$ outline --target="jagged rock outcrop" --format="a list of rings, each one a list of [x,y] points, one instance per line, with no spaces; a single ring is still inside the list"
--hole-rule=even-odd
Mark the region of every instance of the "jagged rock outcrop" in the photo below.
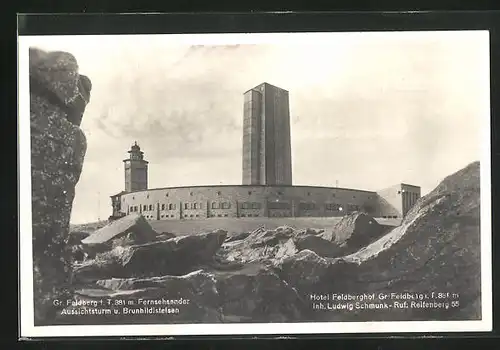
[[[98,324],[117,323],[121,324],[152,323],[220,323],[223,319],[219,303],[220,302],[215,279],[212,275],[199,270],[182,276],[167,276],[133,279],[115,279],[99,281],[96,288],[90,289],[81,289],[76,291],[70,305],[64,304],[59,306],[57,324]],[[99,303],[105,299],[106,305],[95,307],[91,303]],[[90,313],[91,309],[97,309],[99,313]],[[107,314],[102,310],[110,310]]]
[[[90,80],[78,72],[78,65],[74,56],[65,52],[46,52],[32,48],[29,52],[31,143],[33,247],[34,291],[35,324],[48,323],[54,315],[51,301],[60,293],[64,293],[70,277],[68,262],[72,260],[65,256],[65,243],[69,230],[69,222],[76,185],[81,174],[86,148],[86,138],[79,126],[86,106],[89,101],[91,87]]]
[[[448,302],[448,308],[407,308],[399,310],[382,310],[319,313],[311,317],[332,320],[432,320],[477,319],[481,318],[480,305],[480,212],[479,163],[475,162],[445,179],[430,193],[419,200],[404,219],[401,226],[394,229],[380,239],[352,254],[341,258],[331,259],[322,258],[309,251],[303,251],[284,260],[280,266],[280,276],[294,286],[302,296],[314,293],[350,293],[354,295],[364,293],[419,293],[430,296],[425,302]],[[451,293],[449,297],[436,300],[437,293]],[[451,307],[451,301],[458,301],[458,305]],[[455,298],[451,297],[455,292]]]
[[[79,324],[97,322],[101,324],[118,322],[122,323],[191,323],[250,322],[299,322],[307,311],[304,302],[293,288],[264,266],[256,264],[249,264],[241,268],[230,271],[207,271],[198,270],[182,276],[167,276],[143,278],[111,279],[97,281],[95,289],[82,289],[77,291],[73,300],[78,303],[71,305],[61,305],[59,309],[60,315],[58,322],[62,324],[74,323]],[[100,302],[105,299],[109,309],[118,310],[119,314],[74,316],[86,307],[81,303]],[[180,311],[168,314],[158,312],[158,308],[167,307]],[[139,309],[149,309],[150,313],[132,314],[132,309],[139,313]],[[163,304],[147,305],[144,301],[161,302],[165,300]],[[128,308],[128,317],[123,316],[123,306]],[[166,304],[169,300],[180,301],[180,304]],[[93,308],[90,304],[87,308]]]
[[[79,245],[83,243],[81,242],[90,235],[90,233],[83,231],[70,231],[66,239],[66,244],[69,246]]]
[[[322,257],[333,258],[341,256],[343,249],[338,245],[334,242],[325,239],[319,236],[313,235],[305,235],[294,238],[294,242],[296,247],[298,251],[307,250],[313,251],[318,255]]]
[[[302,250],[307,249],[314,251],[321,256],[336,257],[340,252],[340,248],[334,243],[317,236],[321,233],[313,229],[301,230],[296,230],[287,226],[283,226],[272,230],[267,230],[263,227],[254,231],[242,239],[232,241],[226,240],[223,246],[223,250],[218,254],[224,259],[228,261],[242,263],[259,262],[265,262],[270,265],[278,263],[283,259],[293,255]]]
[[[381,225],[372,217],[362,212],[354,212],[342,217],[340,221],[335,224],[332,229],[325,232],[319,235],[322,238],[332,242],[343,248],[342,251],[347,254],[354,252],[381,237],[385,233],[387,232],[387,228]]]
[[[155,240],[158,234],[141,214],[137,213],[133,213],[131,214],[111,222],[107,225],[98,229],[86,238],[82,240],[82,244],[95,251],[105,251],[110,249],[114,246],[122,246],[147,243]]]
[[[74,269],[74,276],[75,282],[88,282],[99,279],[114,277],[146,277],[168,275],[182,275],[193,271],[200,265],[212,261],[216,253],[226,238],[227,232],[218,230],[213,232],[175,237],[164,241],[155,241],[143,244],[122,246],[117,246],[111,250],[103,253],[98,253],[95,258],[76,265]]]

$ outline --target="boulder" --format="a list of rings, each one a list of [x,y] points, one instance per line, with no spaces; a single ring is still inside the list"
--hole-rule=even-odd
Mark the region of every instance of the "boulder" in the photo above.
[[[287,256],[295,254],[298,251],[292,239],[295,232],[292,228],[284,226],[273,230],[266,230],[262,227],[254,231],[244,239],[230,242],[224,243],[223,250],[219,252],[219,256],[228,261],[242,263],[261,262],[265,261],[271,265]]]
[[[405,308],[400,310],[366,310],[330,312],[318,312],[311,316],[313,320],[355,320],[359,321],[396,320],[475,320],[481,318],[480,247],[480,237],[479,222],[480,212],[479,163],[475,162],[445,179],[430,193],[419,200],[406,216],[401,225],[374,242],[352,254],[341,258],[331,259],[321,258],[312,252],[303,251],[282,261],[279,273],[282,278],[295,287],[302,297],[314,293],[347,293],[353,295],[360,295],[364,293],[377,296],[381,293],[395,293],[427,296],[426,303],[445,302],[448,307]],[[451,293],[447,296],[438,298],[438,292],[442,296]]]
[[[157,236],[156,239],[157,240],[165,240],[176,237],[176,235],[172,233],[168,232],[163,232]]]
[[[257,264],[247,264],[246,266],[228,271],[197,271],[181,276],[168,276],[141,278],[111,279],[97,281],[93,288],[79,289],[72,300],[81,304],[62,305],[59,309],[60,316],[58,322],[62,324],[78,324],[139,323],[202,323],[241,322],[297,322],[302,320],[307,309],[304,302],[293,288],[264,266]],[[76,316],[72,315],[92,306],[82,306],[83,302],[90,303],[99,303],[104,299],[109,309],[120,310],[117,315],[94,315]],[[133,314],[129,312],[127,317],[122,316],[124,307],[135,310],[147,308],[141,300],[157,301],[161,305],[151,305],[148,309],[163,307],[178,308],[180,312],[168,314],[152,313]],[[169,300],[182,300],[180,305],[166,305]]]
[[[170,276],[124,279],[113,279],[100,281],[92,288],[76,290],[74,296],[70,300],[70,306],[66,303],[58,308],[57,324],[87,325],[92,324],[131,324],[194,323],[221,323],[223,316],[220,309],[220,299],[213,275],[200,271],[196,271],[182,276]],[[100,314],[90,313],[92,309],[109,310],[107,314],[103,310]],[[101,300],[105,301],[104,305],[100,304]],[[96,302],[97,308],[91,304]]]
[[[82,243],[90,248],[99,249],[101,246],[105,250],[117,245],[125,245],[142,244],[156,240],[157,234],[144,217],[139,213],[133,213],[114,221],[97,230],[82,241]]]
[[[65,288],[70,282],[69,257],[65,255],[70,251],[65,249],[75,188],[80,176],[86,151],[86,138],[79,125],[86,105],[89,101],[91,87],[89,79],[79,74],[77,61],[72,54],[64,52],[47,52],[33,48],[29,52],[31,145],[32,197],[34,296],[35,325],[50,323],[50,319],[55,316],[52,312],[52,300],[60,293],[64,294]],[[83,78],[86,84],[80,83]]]
[[[295,245],[299,251],[305,250],[309,250],[314,252],[318,255],[322,257],[326,257],[333,258],[341,256],[343,249],[333,242],[314,235],[305,235],[294,238]]]
[[[70,231],[69,234],[66,239],[66,244],[69,246],[79,245],[82,244],[82,240],[83,240],[89,236],[90,234],[89,232],[81,231]]]
[[[226,237],[227,233],[221,230],[217,230],[212,232],[195,235],[178,236],[164,241],[156,241],[138,245],[118,246],[109,251],[97,254],[95,258],[75,266],[74,273],[75,282],[87,282],[105,278],[118,277],[146,277],[166,275],[182,275],[190,272],[213,259]]]
[[[240,232],[242,233],[237,233],[233,235],[227,237],[226,241],[224,242],[229,242],[238,241],[242,240],[248,237],[251,233],[252,232]]]
[[[386,228],[378,223],[374,218],[362,212],[354,212],[343,217],[335,224],[331,230],[322,233],[318,236],[332,242],[333,242],[342,247],[344,252],[351,253],[372,242],[381,237],[385,233],[387,232]]]
[[[215,273],[216,285],[220,299],[221,311],[226,322],[300,322],[308,311],[305,302],[291,286],[280,278],[277,274],[267,267],[261,264],[247,264],[242,268],[231,272]]]
[[[320,256],[331,257],[339,256],[341,250],[336,244],[317,236],[321,231],[311,229],[301,230],[296,230],[287,226],[283,226],[273,230],[266,230],[262,227],[256,230],[242,240],[226,241],[223,246],[223,250],[218,254],[228,261],[241,263],[258,262],[265,262],[270,265],[277,264],[285,258],[293,255],[302,250],[307,249],[314,251]]]

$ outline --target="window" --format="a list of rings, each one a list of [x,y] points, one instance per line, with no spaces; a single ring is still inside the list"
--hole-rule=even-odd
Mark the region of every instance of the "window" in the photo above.
[[[357,205],[352,204],[348,204],[347,209],[349,209],[347,210],[351,212],[354,211],[359,211],[359,206]]]
[[[268,208],[271,209],[290,209],[290,204],[286,202],[269,202],[268,204]]]
[[[164,195],[167,197],[170,195],[167,193]]]
[[[149,198],[149,193],[147,196],[148,200]]]
[[[245,214],[241,214],[241,217],[245,217],[246,215]],[[249,214],[249,216],[250,216],[250,215]]]
[[[161,210],[165,210],[165,205],[164,202],[161,206]]]
[[[229,202],[223,202],[222,205],[222,209],[230,209],[231,206]]]
[[[197,215],[196,213],[196,217],[199,217],[198,213]]]
[[[169,207],[169,210],[174,210],[175,208],[175,204],[170,203],[168,207]]]
[[[152,211],[153,209],[153,205],[149,205],[149,210]]]
[[[184,204],[184,209],[189,209],[189,204],[187,203]]]
[[[192,209],[200,209],[200,207],[199,203],[193,203],[192,205]]]
[[[251,195],[252,193],[252,191],[248,191],[248,195]]]
[[[143,211],[147,211],[147,205],[143,205]]]
[[[218,209],[219,207],[218,203],[216,202],[212,202],[212,207],[211,205],[212,209]]]
[[[193,192],[190,192],[190,196],[193,196]]]
[[[221,194],[221,192],[219,191],[217,191],[217,195],[220,196]]]
[[[228,214],[225,214],[224,217],[228,217]]]
[[[193,214],[191,214],[190,216],[192,219],[193,215]]]
[[[307,192],[307,195],[310,196],[312,194],[309,192]]]
[[[277,192],[278,195],[282,195],[283,193],[280,191]]]
[[[315,203],[299,203],[299,209],[302,210],[315,210],[316,206],[315,207]]]
[[[135,198],[135,196],[133,196],[132,199],[133,201]]]
[[[241,206],[242,209],[260,209],[261,205],[260,203],[256,202],[243,202]]]
[[[325,209],[328,211],[339,211],[340,207],[340,205],[335,203],[328,203],[325,205]]]
[[[216,216],[220,217],[223,215],[219,214]]]

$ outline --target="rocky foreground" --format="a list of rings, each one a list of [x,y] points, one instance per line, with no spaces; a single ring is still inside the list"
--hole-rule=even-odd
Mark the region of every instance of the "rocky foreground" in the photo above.
[[[152,232],[147,222],[140,215],[126,217],[122,223],[102,228],[92,233],[78,233],[72,236],[71,248],[81,258],[73,260],[72,297],[59,303],[55,322],[61,324],[263,322],[431,320],[472,320],[481,318],[479,216],[479,163],[475,162],[445,179],[430,194],[421,198],[407,215],[400,226],[388,231],[366,214],[354,213],[345,217],[328,233],[312,229],[296,230],[290,227],[281,227],[271,231],[261,228],[251,232],[229,237],[221,230],[177,237],[167,234],[157,234],[153,241],[143,242]]]

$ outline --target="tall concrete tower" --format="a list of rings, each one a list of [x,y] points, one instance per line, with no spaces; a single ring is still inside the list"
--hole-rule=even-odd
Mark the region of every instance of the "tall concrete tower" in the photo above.
[[[131,147],[131,148],[128,152],[130,155],[128,159],[123,160],[124,164],[125,176],[125,192],[130,192],[148,189],[148,162],[144,158],[144,153],[140,149],[136,141]]]
[[[242,181],[244,185],[292,185],[291,143],[290,126],[289,97],[288,91],[282,89],[266,83],[262,83],[244,94],[243,150],[242,159]]]

